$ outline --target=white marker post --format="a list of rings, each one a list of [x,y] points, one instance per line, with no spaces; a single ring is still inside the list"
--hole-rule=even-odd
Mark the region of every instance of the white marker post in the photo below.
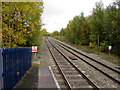
[[[110,54],[111,49],[112,51],[112,46],[109,46],[108,48],[109,52],[109,56]]]
[[[32,46],[32,52],[35,53],[35,58],[36,58],[37,46]]]

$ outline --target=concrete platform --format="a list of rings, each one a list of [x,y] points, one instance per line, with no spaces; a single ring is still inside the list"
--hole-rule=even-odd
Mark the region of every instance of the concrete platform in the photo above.
[[[56,85],[57,82],[54,81],[56,81],[51,69],[49,65],[50,61],[50,57],[51,59],[50,55],[51,55],[46,45],[45,40],[46,39],[44,39],[41,45],[41,48],[39,52],[40,52],[40,58],[41,56],[40,60],[40,64],[38,74],[39,72],[38,79],[38,88],[52,88],[57,89],[58,87]]]
[[[50,71],[48,66],[44,66],[44,65],[39,68],[39,73],[38,84],[38,88],[57,88],[57,87],[54,80],[52,75]]]

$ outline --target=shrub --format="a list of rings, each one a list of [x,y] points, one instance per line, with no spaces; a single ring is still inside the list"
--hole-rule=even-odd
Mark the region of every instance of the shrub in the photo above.
[[[102,43],[100,43],[100,48],[99,46],[100,51],[105,52],[109,51],[108,50],[108,45],[109,47],[108,42],[109,41],[105,41]]]
[[[94,48],[95,45],[91,42],[90,41],[89,46],[90,48]]]

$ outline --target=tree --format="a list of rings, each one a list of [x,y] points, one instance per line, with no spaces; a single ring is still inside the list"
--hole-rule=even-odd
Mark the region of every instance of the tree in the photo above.
[[[120,56],[120,50],[119,52],[120,48],[119,45],[120,47],[120,21],[119,23],[120,19],[120,9],[116,7],[118,6],[116,4],[114,5],[109,5],[106,10],[105,12],[104,25],[104,31],[106,35],[105,41],[108,41],[108,45],[109,45],[113,46],[113,50],[111,50],[115,53],[119,54]]]
[[[85,45],[89,45],[90,41],[90,28],[89,24],[87,20],[87,18],[85,18],[81,27],[82,34],[82,38],[81,42],[82,40],[81,44]]]
[[[2,12],[2,16],[3,22],[2,20],[3,29],[2,27],[3,39],[3,47],[12,47],[25,46],[29,46],[33,45],[33,42],[31,41],[35,41],[32,39],[36,39],[38,34],[36,33],[40,32],[41,24],[41,19],[40,17],[43,11],[43,3],[42,1],[40,2],[28,2],[30,3],[26,2],[3,2],[2,5],[3,10]],[[36,37],[34,36],[35,34],[36,36]]]
[[[58,31],[54,31],[53,33],[52,31],[52,36],[58,36],[59,34],[59,32]]]
[[[89,36],[90,30],[89,25],[85,17],[84,18],[84,13],[82,12],[80,16],[76,16],[72,19],[74,20],[69,21],[69,23],[68,23],[66,28],[61,30],[60,34],[61,33],[63,33],[63,30],[67,38],[70,42],[74,44],[74,43],[77,44],[81,44],[79,43],[86,45],[90,44],[89,43]]]
[[[60,31],[60,35],[65,36],[67,40],[68,41],[73,44],[89,45],[89,43],[91,47],[96,46],[100,50],[104,52],[107,52],[108,50],[108,46],[111,45],[112,47],[112,52],[118,55],[120,55],[120,7],[120,1],[118,0],[115,1],[115,2],[110,5],[105,9],[104,10],[102,2],[97,2],[95,8],[93,8],[93,11],[91,15],[87,17],[84,17],[84,13],[83,12],[78,16],[76,16],[72,19],[74,20],[69,21],[66,28],[65,28]]]
[[[48,36],[49,34],[45,28],[44,28],[40,31],[42,36]]]
[[[103,35],[102,37],[103,31],[103,21],[104,13],[103,6],[102,2],[98,2],[97,1],[96,6],[97,7],[93,8],[93,12],[91,18],[90,25],[91,33],[90,31],[91,35],[90,38],[92,39],[90,40],[98,45],[100,44],[100,41],[101,43],[104,37]]]
[[[60,32],[61,37],[62,36],[66,36],[66,29],[64,28],[62,28]]]

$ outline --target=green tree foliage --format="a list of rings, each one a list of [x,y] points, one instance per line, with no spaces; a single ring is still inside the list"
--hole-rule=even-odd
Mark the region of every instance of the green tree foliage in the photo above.
[[[65,35],[70,42],[74,44],[81,44],[79,43],[86,45],[90,44],[89,43],[89,36],[90,30],[89,25],[87,21],[87,18],[84,17],[84,13],[80,13],[82,14],[80,16],[76,16],[72,19],[74,20],[69,21],[69,23],[68,23],[66,28],[61,30],[60,34],[63,35]]]
[[[104,40],[107,41],[108,41],[108,45],[114,46],[113,47],[113,52],[119,54],[120,56],[120,50],[119,52],[120,48],[120,8],[117,8],[118,5],[117,4],[113,4],[113,5],[108,6],[105,12],[104,23],[104,31],[106,36]]]
[[[43,3],[42,1],[40,2],[3,2],[2,5],[2,20],[3,18],[2,25],[3,42],[3,47],[11,47],[26,46],[30,46],[36,44],[34,45],[40,44],[36,41],[40,34],[41,24],[42,24],[41,22],[41,18],[40,18],[43,11]]]
[[[54,31],[52,34],[53,38],[54,36],[58,36],[59,34],[59,32],[58,31]]]
[[[62,28],[60,32],[61,37],[62,36],[66,36],[66,29],[64,28]]]
[[[108,47],[110,44],[113,48],[112,47],[112,52],[115,54],[120,55],[120,2],[116,0],[117,1],[108,6],[106,7],[108,8],[103,8],[103,6],[102,2],[97,2],[95,8],[93,8],[93,11],[91,15],[87,17],[84,17],[84,13],[82,13],[78,16],[76,16],[68,23],[66,28],[62,28],[60,32],[60,35],[66,37],[68,41],[74,44],[77,44],[88,45],[93,48],[96,47],[97,47],[103,52],[108,52]]]
[[[49,34],[45,28],[44,28],[39,32],[41,32],[41,36],[50,36],[50,32]]]
[[[103,29],[104,31],[103,26],[103,18],[104,14],[103,5],[101,2],[97,2],[96,5],[96,6],[97,7],[93,8],[93,12],[90,20],[91,20],[89,24],[90,24],[91,33],[90,31],[91,35],[90,38],[92,39],[90,40],[98,45],[100,44],[100,41],[101,43],[104,37],[103,35],[100,35],[104,33]]]
[[[89,36],[90,38],[90,28],[89,24],[87,20],[87,18],[85,18],[81,27],[82,35],[82,37],[81,44],[85,45],[89,45],[90,40]]]
[[[71,21],[69,21],[69,22],[66,29],[69,33],[66,33],[66,38],[67,36],[68,40],[74,44],[74,43],[78,44],[80,39],[80,35],[82,35],[78,33],[80,33],[80,29],[79,25],[80,27],[79,23],[80,25],[79,19],[80,21],[80,17],[79,16],[75,16],[73,20]]]

